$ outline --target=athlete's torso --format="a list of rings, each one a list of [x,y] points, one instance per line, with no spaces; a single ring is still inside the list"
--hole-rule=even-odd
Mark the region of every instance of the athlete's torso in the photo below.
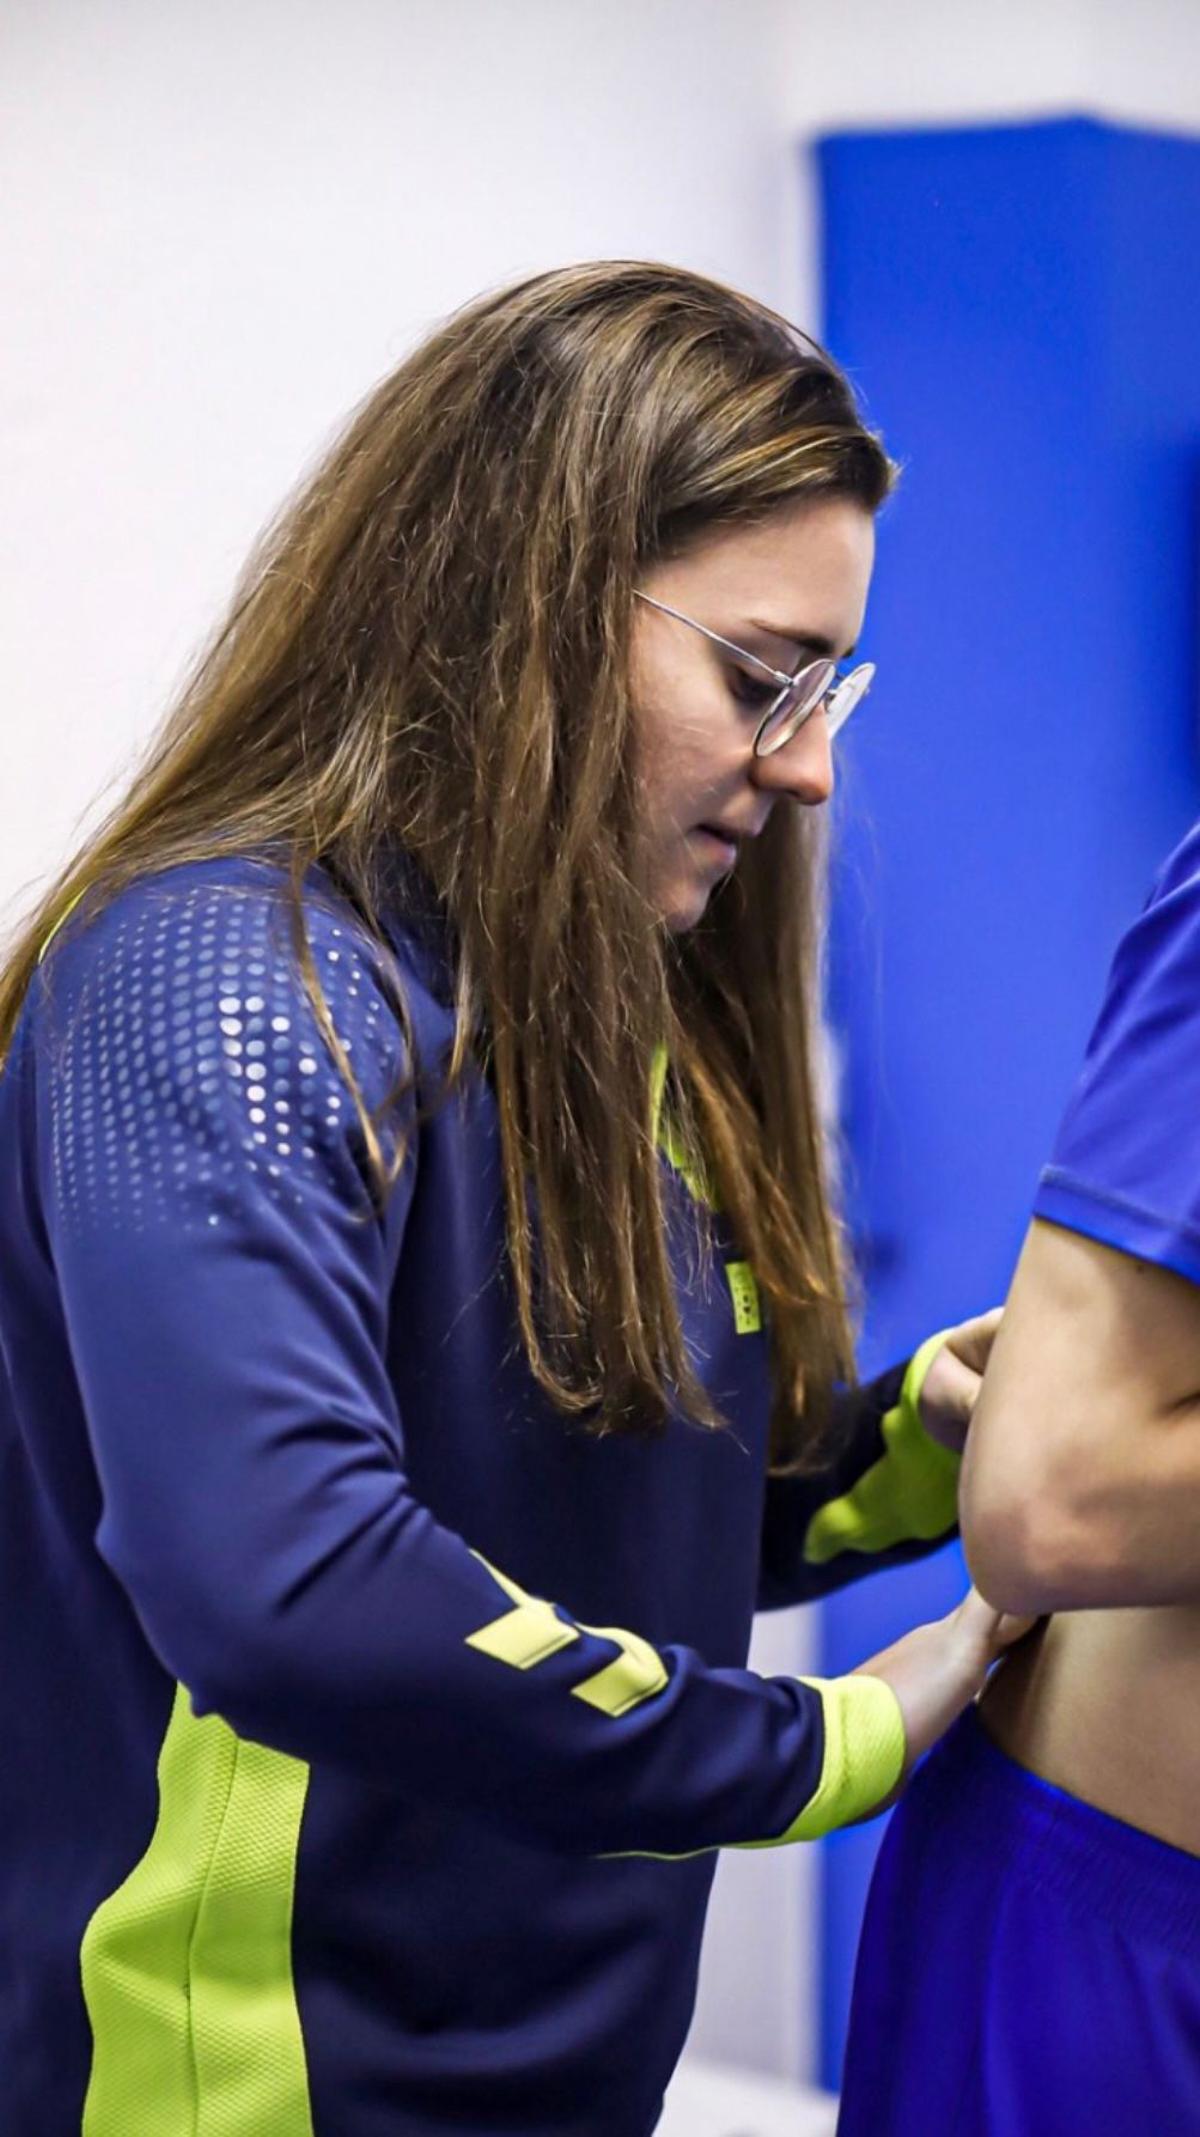
[[[1160,870],[1146,905],[1117,948],[1098,1021],[1034,1202],[1034,1215],[1181,1276],[1200,1289],[1200,826],[1195,826]],[[995,1674],[981,1704],[988,1731],[1015,1760],[1085,1801],[1186,1851],[1200,1853],[1200,1605],[1062,1612],[1020,1646]]]
[[[996,1671],[980,1702],[987,1729],[1001,1748],[1023,1766],[1100,1809],[1179,1848],[1200,1854],[1200,1608],[1193,1606],[1084,1611],[1059,1614],[1037,1629]]]

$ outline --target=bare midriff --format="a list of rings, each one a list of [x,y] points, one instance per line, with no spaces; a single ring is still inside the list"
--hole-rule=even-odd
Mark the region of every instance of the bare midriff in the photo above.
[[[988,1734],[1015,1762],[1101,1810],[1192,1854],[1200,1855],[1200,1606],[1104,1610],[1061,1614],[1043,1623],[996,1668],[979,1703]]]

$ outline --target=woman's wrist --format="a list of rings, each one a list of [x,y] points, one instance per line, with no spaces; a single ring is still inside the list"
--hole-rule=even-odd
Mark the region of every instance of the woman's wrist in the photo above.
[[[1032,1620],[1018,1619],[996,1612],[971,1588],[956,1609],[943,1618],[918,1627],[861,1665],[855,1673],[875,1677],[890,1686],[898,1701],[905,1734],[905,1771],[936,1742],[958,1715],[980,1692],[990,1669],[1003,1651],[1028,1630]]]

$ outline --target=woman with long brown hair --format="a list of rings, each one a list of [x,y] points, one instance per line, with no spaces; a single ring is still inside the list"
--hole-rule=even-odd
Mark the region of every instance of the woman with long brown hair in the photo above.
[[[643,263],[601,263],[537,277],[456,315],[374,392],[268,538],[129,795],[54,884],[11,948],[0,985],[0,1359],[5,1865],[0,2051],[7,2129],[360,2137],[436,2132],[646,2133],[687,2028],[714,1850],[808,1838],[871,1812],[976,1690],[1012,1627],[974,1599],[841,1681],[762,1679],[745,1668],[751,1618],[937,1542],[954,1526],[957,1456],[991,1325],[970,1323],[855,1391],[842,1254],[829,1198],[813,1062],[830,737],[870,677],[841,671],[861,624],[889,464],[830,360],[760,305],[692,274]]]

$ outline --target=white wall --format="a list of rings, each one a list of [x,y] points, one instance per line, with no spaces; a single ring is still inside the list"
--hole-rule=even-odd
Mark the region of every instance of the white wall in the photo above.
[[[7,708],[0,737],[0,904],[51,864],[98,784],[149,730],[195,641],[215,617],[252,536],[348,406],[444,311],[521,272],[600,254],[662,255],[737,279],[785,306],[795,301],[789,150],[782,109],[785,0],[710,0],[700,19],[686,0],[338,0],[110,0],[11,0],[0,33],[0,274],[13,327],[0,363],[0,445],[5,503],[0,594]]]
[[[1148,0],[1135,10],[1127,0],[908,0],[901,10],[889,0],[842,0],[833,8],[796,0],[790,11],[787,97],[796,123],[821,128],[881,124],[948,124],[1056,111],[1090,111],[1117,118],[1191,130],[1200,124],[1200,11],[1193,0]]]
[[[153,725],[193,645],[215,618],[252,536],[343,413],[433,320],[477,291],[528,270],[597,255],[659,256],[729,277],[812,325],[814,203],[795,144],[839,124],[913,123],[1079,108],[1200,127],[1200,7],[1187,0],[839,0],[305,0],[10,0],[0,28],[0,272],[10,325],[0,352],[0,631],[5,675],[0,734],[0,922],[15,915]],[[813,1858],[800,1851],[730,1858],[721,1869],[695,2039],[706,2052],[786,2073],[808,2068],[811,2031]],[[755,1656],[768,1669],[804,1667],[809,1626],[792,1618],[764,1625]]]

